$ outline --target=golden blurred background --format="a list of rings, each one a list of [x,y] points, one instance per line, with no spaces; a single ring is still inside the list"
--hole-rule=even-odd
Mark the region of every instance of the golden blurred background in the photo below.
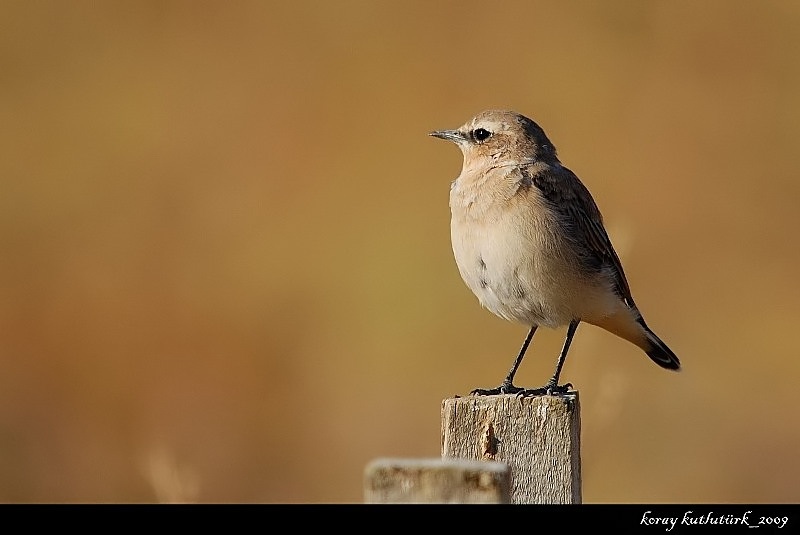
[[[681,358],[685,369],[676,375],[656,367],[638,348],[590,325],[580,327],[563,374],[581,392],[584,502],[800,502],[798,400],[798,272],[800,95],[800,2],[687,1],[387,2],[344,0],[333,2],[9,1],[0,6],[0,502],[361,502],[363,467],[377,457],[437,457],[440,449],[440,401],[500,383],[528,330],[483,311],[459,277],[450,249],[448,191],[462,164],[458,149],[426,135],[433,129],[455,128],[484,108],[512,108],[533,118],[549,133],[564,163],[582,178],[601,208],[647,322]],[[517,377],[521,386],[538,386],[551,375],[565,330],[539,332]]]

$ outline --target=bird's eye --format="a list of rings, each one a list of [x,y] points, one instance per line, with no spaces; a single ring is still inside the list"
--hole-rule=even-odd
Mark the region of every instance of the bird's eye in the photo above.
[[[476,128],[472,133],[473,138],[477,141],[482,142],[489,138],[492,134],[488,130],[481,128]]]

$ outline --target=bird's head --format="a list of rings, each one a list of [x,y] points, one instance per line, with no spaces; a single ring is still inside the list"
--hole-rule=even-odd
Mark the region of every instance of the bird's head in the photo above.
[[[456,143],[463,153],[466,165],[473,161],[491,161],[498,165],[505,162],[538,161],[548,163],[557,162],[556,150],[541,127],[530,119],[516,112],[503,110],[488,110],[480,113],[455,130],[432,131],[429,135]]]

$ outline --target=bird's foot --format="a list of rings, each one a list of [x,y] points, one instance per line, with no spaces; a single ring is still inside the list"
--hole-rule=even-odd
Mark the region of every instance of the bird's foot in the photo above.
[[[533,389],[520,389],[520,391],[516,394],[521,397],[529,397],[545,395],[559,395],[567,393],[572,387],[572,383],[567,383],[562,385],[558,385],[552,381],[541,387]]]
[[[519,394],[525,391],[525,389],[515,386],[509,381],[505,381],[499,386],[492,389],[476,389],[471,391],[471,395],[476,396],[485,396],[509,394]]]
[[[559,395],[566,394],[572,387],[572,383],[567,383],[562,385],[558,385],[552,381],[541,387],[532,389],[527,389],[515,386],[511,382],[505,381],[499,386],[492,389],[476,389],[471,391],[471,395],[476,396],[485,396],[511,394],[515,394],[521,397],[529,397],[545,395]]]

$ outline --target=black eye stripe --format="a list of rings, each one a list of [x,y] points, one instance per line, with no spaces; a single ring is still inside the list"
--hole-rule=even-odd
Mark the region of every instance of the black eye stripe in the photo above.
[[[490,137],[492,133],[485,129],[481,128],[478,128],[472,131],[472,136],[475,141],[480,142],[484,141]]]

